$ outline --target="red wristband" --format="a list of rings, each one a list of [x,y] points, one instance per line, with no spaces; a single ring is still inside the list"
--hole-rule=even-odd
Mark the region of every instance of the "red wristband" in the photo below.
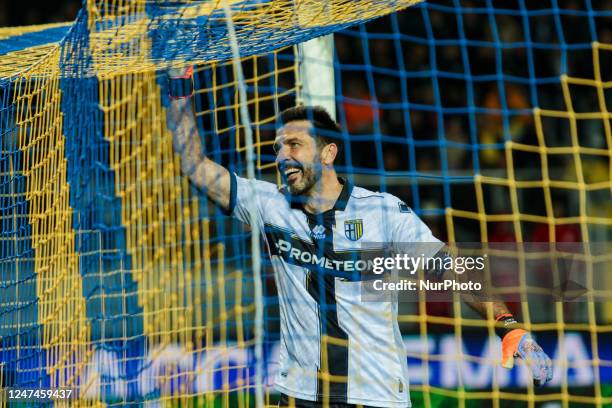
[[[168,77],[168,91],[170,99],[179,99],[188,98],[194,95],[193,74],[193,66],[188,66],[185,70],[183,75],[178,76]]]

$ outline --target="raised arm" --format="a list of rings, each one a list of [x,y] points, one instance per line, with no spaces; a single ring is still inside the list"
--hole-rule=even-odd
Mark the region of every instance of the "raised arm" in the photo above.
[[[170,102],[166,112],[167,125],[173,136],[174,151],[181,155],[181,170],[195,186],[206,192],[208,198],[225,210],[230,210],[230,174],[227,169],[211,160],[204,155],[199,134],[197,128],[192,102],[193,97],[192,72],[191,67],[187,69],[172,69],[168,71],[169,82]]]

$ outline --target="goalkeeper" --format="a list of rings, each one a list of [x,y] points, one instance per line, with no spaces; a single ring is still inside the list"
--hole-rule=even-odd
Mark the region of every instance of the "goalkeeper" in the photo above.
[[[341,148],[338,125],[322,107],[295,107],[282,112],[275,140],[276,163],[285,185],[279,189],[275,184],[242,178],[206,157],[203,152],[192,108],[192,67],[185,70],[172,69],[168,72],[170,101],[167,111],[167,123],[173,134],[175,150],[181,155],[181,167],[184,174],[226,213],[246,223],[250,221],[248,208],[251,203],[256,210],[258,227],[264,234],[274,271],[278,290],[281,321],[280,365],[275,381],[281,396],[280,406],[315,407],[325,406],[342,407],[364,406],[381,407],[410,407],[407,361],[397,321],[397,302],[361,302],[360,278],[355,276],[355,256],[361,249],[361,242],[430,243],[436,253],[442,246],[429,229],[401,200],[389,194],[374,192],[355,186],[338,176],[335,169]],[[505,367],[512,367],[515,356],[526,361],[536,383],[542,384],[552,379],[551,361],[527,332],[520,328],[503,302],[493,302],[498,334],[502,339],[502,362]],[[486,303],[471,302],[470,306],[486,317]]]

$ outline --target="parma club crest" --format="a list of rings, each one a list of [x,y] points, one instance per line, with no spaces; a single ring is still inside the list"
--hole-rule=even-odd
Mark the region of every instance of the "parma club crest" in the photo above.
[[[357,241],[362,237],[363,233],[363,224],[362,219],[356,219],[354,220],[346,220],[344,223],[345,235],[349,240],[353,241]]]

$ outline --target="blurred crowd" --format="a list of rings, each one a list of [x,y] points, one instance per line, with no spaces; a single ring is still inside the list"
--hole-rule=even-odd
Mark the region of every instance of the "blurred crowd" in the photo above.
[[[463,13],[434,6],[455,4],[451,1],[433,1],[428,9],[415,7],[336,36],[337,59],[342,69],[341,86],[343,98],[340,118],[351,134],[380,134],[384,151],[382,163],[372,159],[375,140],[361,143],[361,149],[353,149],[353,166],[401,172],[410,171],[432,175],[469,176],[475,173],[503,178],[510,178],[507,167],[512,166],[516,180],[543,180],[543,167],[547,167],[551,179],[574,182],[584,178],[585,183],[609,181],[609,164],[605,156],[581,155],[579,164],[571,154],[547,156],[548,163],[544,165],[539,154],[515,149],[508,164],[504,144],[508,141],[534,146],[576,146],[569,120],[544,114],[541,121],[534,117],[533,108],[567,112],[602,112],[595,87],[569,85],[565,93],[560,79],[562,75],[585,79],[595,79],[592,42],[612,43],[612,26],[605,17],[588,17],[588,2],[580,0],[555,2],[524,2],[534,9],[546,9],[557,3],[563,12],[544,11],[525,20],[518,1],[493,2],[508,12],[493,14],[482,1],[462,1]],[[433,180],[419,187],[418,193],[424,210],[449,207],[478,212],[473,187],[453,182],[449,192]],[[603,120],[577,120],[576,127],[578,145],[608,150]],[[553,194],[553,212],[547,214],[555,218],[579,216],[578,191],[557,189]],[[483,191],[487,214],[512,214],[509,189],[492,188]],[[547,215],[542,189],[519,189],[520,212],[528,214]],[[603,191],[587,197],[588,214],[603,217],[612,217],[609,192]],[[518,235],[511,223],[489,223],[488,241],[514,241]],[[521,226],[523,241],[546,241],[552,240],[547,224],[531,223]],[[557,241],[582,241],[581,230],[577,224],[558,225],[554,235]],[[479,241],[482,237],[477,223],[466,222],[458,227],[455,238],[461,241]],[[601,80],[611,80],[612,53],[599,51]],[[413,203],[410,187],[392,187],[388,189]],[[612,3],[590,2],[595,10],[612,10]],[[595,228],[595,240],[609,239],[607,230]],[[445,237],[444,220],[438,218],[440,236]],[[406,134],[414,139],[414,150],[406,141]]]

